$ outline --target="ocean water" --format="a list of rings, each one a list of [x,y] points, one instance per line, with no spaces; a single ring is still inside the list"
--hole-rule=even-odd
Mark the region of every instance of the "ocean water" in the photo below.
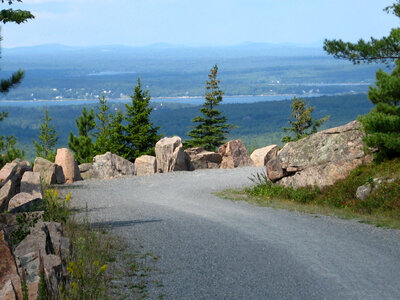
[[[0,100],[0,106],[17,106],[26,107],[49,106],[72,105],[82,105],[97,104],[99,100],[14,100],[16,101],[8,100]],[[220,104],[241,103],[251,103],[269,101],[275,101],[292,99],[294,96],[301,97],[312,97],[323,96],[316,94],[309,95],[278,95],[270,96],[272,95],[252,96],[224,96],[223,100]],[[180,103],[198,105],[204,103],[204,97],[159,97],[155,98],[151,98],[151,102],[156,103]],[[130,98],[126,99],[107,99],[108,102],[112,102],[127,103],[132,102]]]

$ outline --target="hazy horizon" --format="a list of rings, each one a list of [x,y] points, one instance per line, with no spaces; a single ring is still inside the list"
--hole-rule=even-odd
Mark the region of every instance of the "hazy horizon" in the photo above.
[[[109,0],[24,0],[23,3],[17,3],[10,6],[2,2],[4,9],[10,8],[30,10],[37,18],[21,25],[9,23],[2,25],[3,47],[9,48],[50,44],[60,44],[79,47],[109,45],[118,45],[138,47],[163,43],[176,45],[208,47],[229,46],[241,44],[251,41],[257,43],[320,45],[324,39],[342,38],[354,42],[360,38],[368,39],[373,36],[378,38],[388,34],[391,28],[398,27],[398,18],[383,12],[383,8],[393,3],[393,0],[334,0],[325,0],[321,1],[309,0],[298,1],[294,0],[281,1],[273,0],[239,0],[235,1],[221,0],[151,0],[145,1],[121,0],[117,2]]]

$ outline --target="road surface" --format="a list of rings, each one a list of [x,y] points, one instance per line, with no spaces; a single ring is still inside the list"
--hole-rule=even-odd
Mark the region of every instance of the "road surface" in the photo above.
[[[203,170],[110,180],[95,180],[75,183],[71,192],[74,205],[89,208],[91,221],[111,226],[113,232],[124,236],[132,247],[140,243],[145,251],[161,257],[157,264],[158,272],[154,276],[163,283],[163,287],[155,287],[150,290],[150,299],[164,293],[167,299],[400,299],[400,231],[383,229],[368,225],[326,216],[318,216],[254,206],[244,202],[234,202],[218,198],[214,193],[224,189],[241,187],[252,184],[247,178],[261,169],[252,167],[229,170]]]

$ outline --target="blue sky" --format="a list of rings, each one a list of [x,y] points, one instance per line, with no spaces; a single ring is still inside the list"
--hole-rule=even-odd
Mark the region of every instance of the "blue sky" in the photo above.
[[[27,46],[51,43],[56,43],[75,46],[100,45],[122,45],[139,46],[157,43],[165,43],[195,46],[202,45],[215,46],[239,44],[245,42],[289,43],[321,45],[324,38],[343,38],[344,40],[355,41],[359,38],[380,37],[388,34],[391,28],[399,26],[399,20],[395,16],[387,14],[381,10],[395,1],[384,0],[23,0],[23,4],[13,5],[11,7],[31,10],[37,18],[23,25],[6,24],[2,26],[3,47]],[[8,4],[1,4],[4,9]]]

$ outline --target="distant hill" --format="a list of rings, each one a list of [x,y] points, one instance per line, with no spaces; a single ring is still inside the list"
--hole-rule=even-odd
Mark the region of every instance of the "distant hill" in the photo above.
[[[238,45],[214,47],[193,47],[160,43],[162,44],[155,44],[139,47],[134,47],[118,45],[95,46],[85,47],[75,47],[56,44],[49,44],[29,47],[7,48],[3,48],[3,57],[21,56],[36,56],[52,54],[67,56],[84,55],[98,55],[106,53],[112,55],[133,55],[139,58],[166,58],[170,59],[175,58],[233,58],[255,56],[294,57],[303,56],[326,56],[322,50],[322,45],[318,47],[312,46],[289,44],[250,43],[246,43]]]

